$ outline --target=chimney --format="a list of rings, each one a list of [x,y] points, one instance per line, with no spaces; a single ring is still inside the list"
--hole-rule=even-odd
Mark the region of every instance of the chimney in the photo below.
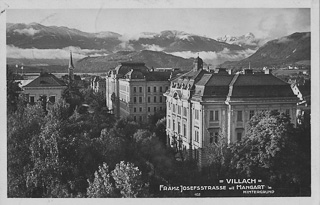
[[[271,70],[268,68],[265,69],[265,74],[271,74]]]
[[[253,70],[251,69],[246,69],[245,72],[245,74],[253,74]]]

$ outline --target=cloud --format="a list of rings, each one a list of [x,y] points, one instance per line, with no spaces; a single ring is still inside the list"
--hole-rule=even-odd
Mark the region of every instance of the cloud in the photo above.
[[[129,50],[133,51],[134,49],[132,45],[126,41],[125,41],[121,43],[120,42],[119,47],[122,49]]]
[[[153,44],[152,45],[146,44],[142,44],[142,47],[147,50],[158,51],[162,51],[166,48],[163,48],[157,45]]]
[[[206,51],[198,52],[185,51],[183,52],[174,52],[169,54],[185,58],[193,58],[199,54],[199,56],[203,59],[205,63],[214,65],[218,65],[226,61],[236,61],[241,60],[248,57],[253,54],[256,50],[249,49],[240,51],[230,51],[230,50],[226,48],[219,52]]]
[[[14,32],[18,32],[17,33],[26,35],[30,36],[34,36],[35,34],[40,32],[41,31],[31,28],[28,29],[26,28],[22,29],[15,29]]]
[[[15,58],[36,59],[68,59],[70,55],[70,51],[72,51],[73,58],[78,59],[80,59],[89,56],[97,56],[106,55],[107,52],[104,50],[98,50],[82,49],[78,47],[72,47],[72,46],[61,49],[44,49],[30,48],[24,49],[16,47],[11,45],[7,45],[6,47],[7,51],[7,58]]]
[[[147,32],[144,32],[140,33],[130,34],[126,33],[122,35],[122,36],[118,38],[121,41],[126,42],[130,40],[139,40],[141,38],[147,38],[151,39],[155,37],[156,33]]]

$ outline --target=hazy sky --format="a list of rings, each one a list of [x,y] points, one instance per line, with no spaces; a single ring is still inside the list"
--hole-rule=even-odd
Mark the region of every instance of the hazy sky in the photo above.
[[[159,32],[165,30],[178,30],[200,35],[204,35],[213,38],[224,36],[225,34],[234,35],[242,35],[251,32],[258,37],[263,37],[276,38],[296,32],[310,31],[310,9],[305,9],[291,8],[285,9],[279,8],[263,9],[251,8],[247,9],[241,8],[193,8],[179,9],[175,8],[169,9],[163,8],[150,8],[146,9],[60,9],[56,10],[40,9],[11,9],[7,10],[7,22],[14,23],[27,23],[36,22],[48,26],[54,25],[57,26],[64,26],[78,29],[82,31],[90,32],[111,31],[130,36],[142,32]]]

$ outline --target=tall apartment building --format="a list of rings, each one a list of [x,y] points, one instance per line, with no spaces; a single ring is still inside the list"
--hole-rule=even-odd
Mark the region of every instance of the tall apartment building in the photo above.
[[[169,80],[170,76],[170,72],[157,72],[147,68],[144,63],[138,62],[123,62],[118,66],[107,74],[106,79],[106,102],[107,106],[116,117],[131,116],[135,121],[146,122],[148,115],[154,114],[156,111],[165,110],[166,106],[166,102],[163,94],[168,88],[170,84]]]
[[[170,88],[165,94],[167,106],[167,126],[166,131],[168,144],[173,147],[179,150],[192,150],[193,157],[199,160],[200,164],[204,164],[203,150],[208,143],[214,143],[218,141],[220,136],[225,136],[229,143],[234,142],[241,139],[246,132],[246,124],[249,120],[257,111],[268,110],[277,110],[289,114],[293,123],[296,124],[296,108],[297,98],[292,91],[289,84],[277,78],[270,73],[254,74],[252,70],[248,70],[243,74],[229,74],[225,69],[221,69],[216,73],[211,73],[203,69],[203,63],[202,59],[198,57],[194,62],[194,66],[192,70],[172,80]]]

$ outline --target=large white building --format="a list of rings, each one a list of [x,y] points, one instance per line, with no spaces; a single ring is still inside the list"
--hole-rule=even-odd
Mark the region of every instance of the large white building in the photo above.
[[[195,60],[193,69],[177,78],[172,80],[169,90],[163,95],[166,97],[167,109],[167,129],[166,129],[168,145],[174,147],[178,150],[192,150],[192,154],[194,158],[198,159],[200,164],[204,164],[203,152],[205,147],[208,143],[213,143],[218,142],[220,136],[225,136],[229,143],[235,142],[242,139],[246,131],[246,124],[249,120],[257,111],[268,110],[277,110],[289,114],[293,123],[296,124],[296,108],[297,98],[292,91],[289,84],[277,78],[270,73],[264,74],[255,74],[250,70],[246,70],[244,74],[230,74],[224,69],[219,69],[218,73],[213,73],[203,70],[203,60],[199,57]]]
[[[117,117],[121,117],[130,116],[134,121],[146,122],[148,115],[151,115],[158,111],[165,110],[166,106],[166,102],[163,94],[168,88],[170,84],[169,80],[170,76],[170,72],[157,72],[147,68],[144,63],[138,62],[123,62],[118,66],[107,74],[106,79],[106,103],[109,110]]]

